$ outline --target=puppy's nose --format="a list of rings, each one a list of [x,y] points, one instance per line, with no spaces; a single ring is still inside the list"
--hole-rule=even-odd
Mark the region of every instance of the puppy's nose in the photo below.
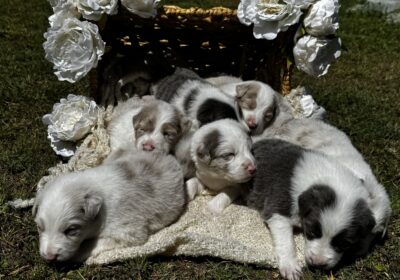
[[[324,268],[327,266],[327,260],[326,258],[321,256],[314,255],[307,258],[306,259],[309,265],[314,267],[323,269]]]
[[[255,129],[257,126],[256,120],[254,118],[250,118],[246,120],[246,122],[249,128],[251,129]]]
[[[244,167],[245,169],[248,173],[248,174],[253,175],[256,171],[256,167],[253,163],[249,162],[247,163],[246,163]]]
[[[58,257],[58,254],[51,252],[47,252],[45,256],[44,256],[46,260],[47,261],[51,262],[52,261],[56,261]]]
[[[142,145],[143,146],[143,150],[148,151],[152,151],[156,148],[155,147],[153,143],[149,143],[147,142]]]

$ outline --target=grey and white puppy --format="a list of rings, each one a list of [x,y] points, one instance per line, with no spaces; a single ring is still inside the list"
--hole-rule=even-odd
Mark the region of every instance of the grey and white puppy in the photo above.
[[[316,119],[295,119],[290,116],[291,115],[280,109],[281,113],[272,124],[265,129],[262,135],[254,136],[252,141],[256,142],[268,138],[276,138],[284,140],[300,146],[307,149],[318,151],[333,158],[349,169],[359,178],[364,182],[363,185],[368,191],[371,198],[371,207],[376,223],[374,232],[381,232],[384,236],[391,213],[390,201],[387,193],[385,189],[377,180],[368,164],[360,153],[353,145],[351,141],[347,135],[335,127],[323,121]]]
[[[139,152],[133,153],[127,151],[119,150],[112,154],[106,162],[97,167],[59,176],[45,186],[45,188],[37,193],[33,210],[34,218],[38,228],[40,239],[40,255],[48,261],[83,261],[89,257],[95,257],[103,251],[129,246],[140,245],[146,242],[149,235],[169,225],[179,217],[184,209],[186,202],[182,170],[173,156],[156,153]]]
[[[110,135],[110,146],[113,151],[126,146],[131,146],[138,150],[153,151],[160,151],[167,154],[173,151],[177,142],[190,130],[191,125],[191,121],[185,117],[175,106],[161,100],[156,100],[151,97],[145,97],[141,100],[133,99],[121,104],[116,107],[115,112],[108,126],[108,130]]]
[[[188,195],[191,199],[205,187],[218,193],[209,203],[208,207],[210,211],[217,214],[222,212],[241,193],[241,188],[240,184],[249,181],[255,173],[256,169],[255,161],[251,151],[252,142],[245,127],[241,124],[233,120],[227,119],[223,119],[204,125],[194,133],[191,144],[191,156],[196,168],[196,177],[187,181]]]
[[[334,267],[346,252],[363,254],[367,252],[369,246],[375,234],[374,229],[376,221],[371,210],[372,200],[362,181],[337,161],[323,154],[302,148],[287,142],[275,139],[261,141],[254,144],[253,151],[257,165],[257,172],[252,182],[246,205],[257,210],[270,229],[274,244],[279,268],[282,276],[288,279],[299,279],[301,275],[301,269],[296,258],[295,247],[293,236],[293,226],[301,227],[305,238],[305,259],[309,265],[321,267],[327,269]]]
[[[196,127],[221,119],[227,118],[239,121],[241,120],[241,113],[234,99],[229,96],[213,85],[200,77],[191,70],[182,68],[177,68],[174,74],[168,76],[161,80],[151,87],[151,92],[157,99],[161,99],[174,105],[178,108],[187,116],[196,123]]]

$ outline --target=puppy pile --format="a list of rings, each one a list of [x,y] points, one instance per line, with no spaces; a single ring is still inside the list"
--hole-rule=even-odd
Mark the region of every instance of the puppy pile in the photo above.
[[[210,215],[219,215],[238,197],[250,208],[257,210],[270,231],[274,243],[277,263],[282,276],[288,279],[300,279],[301,268],[296,257],[293,232],[293,228],[300,228],[305,238],[305,259],[308,265],[331,269],[347,254],[363,255],[368,251],[372,240],[385,234],[391,212],[389,198],[383,186],[378,183],[369,166],[344,133],[320,119],[294,119],[291,107],[283,97],[267,85],[258,81],[246,81],[230,76],[221,76],[204,79],[188,69],[177,69],[175,73],[154,83],[150,89],[151,96],[142,96],[143,103],[129,99],[116,106],[107,128],[110,138],[111,153],[101,165],[93,168],[60,176],[48,184],[37,194],[33,211],[40,235],[40,253],[47,261],[85,261],[107,251],[144,244],[150,235],[175,222],[185,211],[187,203],[206,189],[215,195],[204,210]]]

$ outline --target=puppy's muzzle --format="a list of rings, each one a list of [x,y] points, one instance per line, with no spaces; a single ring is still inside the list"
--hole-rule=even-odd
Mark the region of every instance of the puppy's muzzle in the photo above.
[[[249,161],[245,161],[243,165],[244,167],[244,168],[249,175],[254,175],[256,171],[256,167],[253,162]]]

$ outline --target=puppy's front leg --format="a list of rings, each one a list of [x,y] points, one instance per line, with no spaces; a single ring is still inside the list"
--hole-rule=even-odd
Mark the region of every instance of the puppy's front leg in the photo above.
[[[188,197],[190,201],[194,199],[196,195],[200,194],[205,188],[203,184],[199,181],[197,177],[194,177],[186,181],[186,188],[188,196]]]
[[[283,277],[290,280],[299,280],[302,274],[301,268],[297,261],[293,233],[293,228],[289,218],[282,216],[278,214],[274,214],[267,221],[272,237],[274,243],[276,255],[280,272]]]
[[[230,186],[224,189],[212,199],[208,202],[207,206],[210,211],[214,214],[221,214],[224,210],[227,207],[240,195],[241,191],[240,186]]]

